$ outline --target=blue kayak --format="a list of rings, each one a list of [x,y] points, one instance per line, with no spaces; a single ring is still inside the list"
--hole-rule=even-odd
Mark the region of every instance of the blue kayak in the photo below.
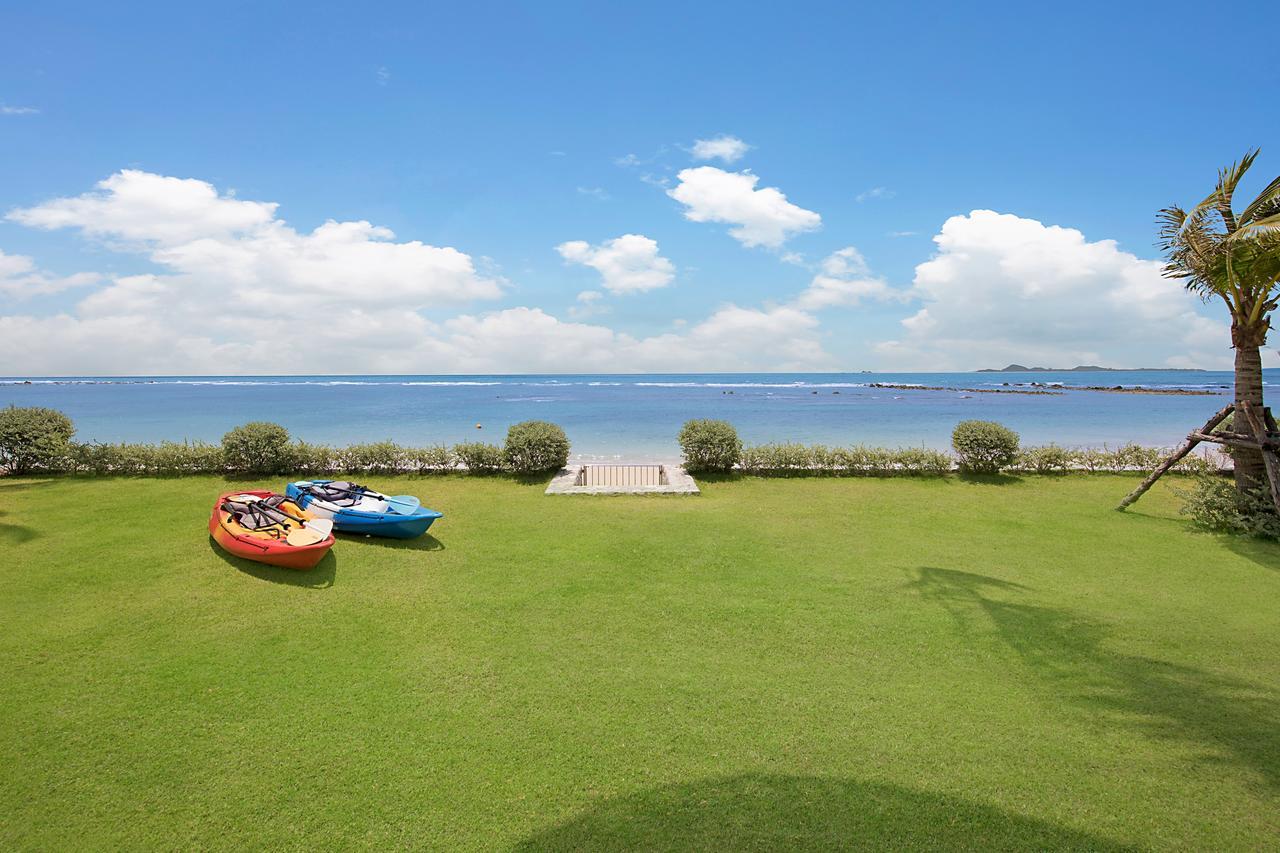
[[[405,539],[414,538],[425,533],[436,519],[443,517],[442,513],[421,506],[417,498],[410,496],[389,496],[348,481],[311,480],[288,483],[285,495],[315,517],[332,519],[335,530],[383,537]]]

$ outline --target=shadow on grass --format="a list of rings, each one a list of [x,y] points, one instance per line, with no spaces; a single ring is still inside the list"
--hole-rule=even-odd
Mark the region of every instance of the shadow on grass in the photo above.
[[[576,817],[524,840],[514,848],[521,851],[566,850],[726,850],[951,849],[992,850],[1060,849],[1108,851],[1130,849],[1103,838],[962,799],[890,785],[820,777],[749,774],[670,785],[602,801]]]
[[[1030,591],[1025,587],[978,573],[923,566],[911,586],[926,600],[937,603],[954,616],[961,634],[993,633],[1018,653],[1024,662],[1059,697],[1107,717],[1113,725],[1133,727],[1148,737],[1177,741],[1196,748],[1202,761],[1211,764],[1229,764],[1251,772],[1273,789],[1280,789],[1280,692],[1276,688],[1180,664],[1117,652],[1109,643],[1110,628],[1103,623],[1067,610],[1018,602],[1016,598]]]
[[[1262,567],[1275,571],[1280,571],[1280,542],[1273,541],[1256,537],[1236,534],[1214,534],[1217,539],[1230,551],[1247,559]]]
[[[237,557],[226,552],[210,536],[207,541],[212,552],[225,563],[243,573],[259,579],[284,585],[317,589],[327,588],[333,586],[336,578],[337,558],[331,549],[312,569],[303,571],[278,567],[252,561]]]
[[[39,533],[34,527],[8,522],[0,521],[0,544],[15,546],[23,544],[39,537]],[[8,498],[13,495],[37,488],[53,481],[47,478],[36,480],[27,480],[22,482],[6,481],[0,478],[0,498]],[[7,510],[0,510],[0,518],[8,514]]]
[[[420,551],[428,552],[445,550],[445,545],[433,536],[427,533],[412,539],[401,539],[373,536],[360,533],[348,533],[334,530],[335,536],[339,542],[350,542],[354,544],[385,548],[395,550]]]
[[[38,537],[39,533],[33,528],[28,526],[5,522],[0,519],[0,543],[14,546],[23,544]],[[4,511],[0,510],[0,518],[8,514]]]

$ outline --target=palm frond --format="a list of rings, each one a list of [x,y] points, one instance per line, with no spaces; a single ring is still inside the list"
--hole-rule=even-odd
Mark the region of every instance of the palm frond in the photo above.
[[[1240,214],[1238,218],[1239,223],[1244,224],[1248,223],[1260,216],[1265,216],[1274,209],[1280,211],[1280,176],[1277,176],[1254,200],[1250,202]]]
[[[1213,207],[1222,218],[1225,230],[1229,233],[1236,230],[1237,222],[1232,206],[1234,194],[1240,182],[1260,153],[1260,149],[1254,149],[1245,154],[1240,160],[1220,170],[1217,184],[1214,191],[1196,208]]]

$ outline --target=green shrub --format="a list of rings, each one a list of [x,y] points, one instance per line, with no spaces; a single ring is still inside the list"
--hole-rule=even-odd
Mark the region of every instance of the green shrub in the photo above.
[[[939,475],[949,473],[952,467],[953,461],[950,455],[944,452],[925,448],[901,448],[893,453],[893,466],[897,473],[909,475]]]
[[[814,460],[814,449],[799,443],[770,443],[768,444],[746,447],[740,451],[739,464],[744,472],[761,475],[810,474],[818,470]]]
[[[1203,455],[1192,453],[1180,460],[1175,466],[1173,470],[1182,473],[1201,475],[1209,475],[1222,472],[1224,468],[1224,455],[1220,453],[1207,453]]]
[[[232,471],[259,474],[282,473],[291,466],[292,458],[289,433],[283,426],[268,422],[250,422],[230,430],[222,437],[222,449],[227,467]]]
[[[531,474],[559,470],[567,464],[570,450],[570,443],[563,429],[557,425],[543,421],[531,420],[512,425],[508,430],[504,450],[504,464],[508,470],[522,474]]]
[[[315,474],[335,473],[338,469],[338,461],[342,455],[340,451],[330,446],[321,444],[313,444],[302,441],[297,441],[289,447],[290,470],[298,473]]]
[[[466,442],[454,446],[452,450],[454,456],[466,469],[469,474],[481,475],[497,473],[503,469],[503,451],[501,447],[483,442]]]
[[[959,423],[952,433],[952,445],[956,452],[961,470],[973,473],[996,473],[1015,462],[1019,447],[1019,439],[1017,433],[996,422],[976,420],[967,420]]]
[[[57,464],[67,453],[75,430],[71,420],[60,411],[42,407],[19,407],[12,405],[0,411],[0,468],[11,474],[25,474],[39,468]]]
[[[833,459],[845,475],[859,475],[882,476],[892,474],[894,470],[894,452],[887,449],[859,445],[833,451]]]
[[[390,440],[380,442],[350,445],[337,452],[337,464],[338,470],[354,472],[366,472],[387,474],[397,472],[401,467],[402,449]]]
[[[731,470],[740,460],[743,446],[733,425],[721,420],[696,419],[685,422],[678,436],[683,455],[685,468],[689,471],[722,472]]]
[[[1115,453],[1115,470],[1128,471],[1149,471],[1157,467],[1166,455],[1158,448],[1145,447],[1134,443],[1128,443],[1119,448]]]
[[[1070,470],[1075,464],[1078,456],[1074,452],[1050,443],[1050,445],[1028,448],[1019,453],[1015,466],[1021,470],[1042,474],[1058,473]]]
[[[219,473],[224,470],[224,455],[219,446],[201,442],[166,442],[156,444],[134,443],[72,443],[57,464],[58,469],[70,473],[101,475],[135,475],[180,476],[198,474]]]
[[[1180,511],[1192,519],[1196,525],[1212,531],[1272,539],[1280,538],[1280,518],[1268,493],[1263,489],[1240,495],[1232,481],[1220,476],[1203,475],[1197,476],[1191,489],[1183,493],[1184,503]]]
[[[1076,451],[1075,456],[1077,464],[1085,471],[1094,472],[1112,470],[1115,463],[1114,454],[1105,448],[1099,449],[1095,447]]]
[[[457,462],[453,452],[448,447],[441,445],[421,448],[408,448],[403,451],[405,462],[414,471],[436,474],[449,472],[455,469]]]
[[[165,441],[153,448],[147,461],[148,470],[161,475],[172,476],[212,473],[216,473],[222,470],[224,463],[222,449],[216,445],[198,441],[178,443]]]

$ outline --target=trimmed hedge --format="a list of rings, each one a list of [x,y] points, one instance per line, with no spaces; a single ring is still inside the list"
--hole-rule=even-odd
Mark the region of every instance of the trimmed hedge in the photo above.
[[[454,445],[453,453],[460,464],[471,474],[482,475],[499,473],[503,470],[504,458],[503,449],[499,446],[482,442],[470,442]]]
[[[759,476],[940,476],[954,471],[958,467],[952,454],[926,448],[835,447],[789,443],[773,443],[745,447],[741,454],[740,471]],[[1171,452],[1166,449],[1126,445],[1118,449],[1071,449],[1048,445],[1023,449],[1006,470],[1042,474],[1066,472],[1131,472],[1151,470]],[[1225,457],[1190,455],[1180,460],[1173,470],[1181,473],[1210,474],[1224,471]]]
[[[507,470],[520,474],[532,474],[559,470],[567,464],[570,451],[570,442],[563,429],[555,424],[543,421],[532,420],[515,424],[509,427],[503,452],[504,465]]]
[[[42,407],[19,407],[11,405],[0,410],[0,468],[12,474],[24,474],[48,465],[66,453],[75,430],[71,420],[60,411]]]
[[[222,440],[222,449],[226,464],[230,470],[259,474],[281,473],[290,467],[290,437],[287,429],[278,424],[267,422],[250,422],[227,431]]]
[[[976,420],[965,420],[956,425],[952,435],[952,445],[957,455],[960,470],[973,473],[994,474],[1016,462],[1019,449],[1019,438],[1016,432],[996,422]]]
[[[18,448],[37,448],[41,456],[24,455],[22,472],[150,476],[245,473],[291,473],[317,475],[349,473],[493,474],[505,471],[532,473],[562,467],[568,460],[568,439],[557,425],[536,421],[513,425],[505,448],[473,441],[452,446],[404,447],[388,441],[338,447],[288,440],[288,432],[276,424],[250,423],[229,431],[221,446],[204,442],[118,443],[78,443],[70,441],[74,425],[55,409],[0,409],[0,467],[11,467]],[[956,459],[946,452],[924,448],[836,447],[795,443],[775,443],[744,447],[732,426],[722,421],[689,421],[680,433],[687,463],[692,471],[738,471],[759,476],[938,476],[954,470]],[[1127,444],[1115,449],[1070,449],[1052,445],[1024,448],[1008,466],[1008,470],[1032,473],[1150,471],[1169,454],[1166,449]],[[1186,473],[1211,474],[1225,471],[1229,456],[1188,455],[1173,470]]]
[[[734,426],[723,420],[695,419],[685,423],[680,431],[678,438],[682,450],[685,468],[691,472],[727,472],[740,462],[743,446]]]

